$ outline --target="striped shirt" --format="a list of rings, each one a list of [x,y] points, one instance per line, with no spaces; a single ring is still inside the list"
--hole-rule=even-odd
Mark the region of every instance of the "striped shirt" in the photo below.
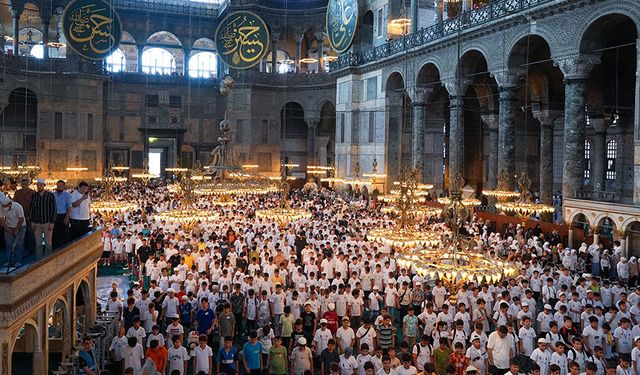
[[[378,337],[380,348],[387,349],[391,347],[393,342],[393,337],[395,328],[392,324],[388,326],[381,324],[377,326]]]
[[[54,194],[47,191],[37,192],[32,196],[31,202],[30,219],[32,223],[41,224],[54,223],[56,219],[56,200]]]

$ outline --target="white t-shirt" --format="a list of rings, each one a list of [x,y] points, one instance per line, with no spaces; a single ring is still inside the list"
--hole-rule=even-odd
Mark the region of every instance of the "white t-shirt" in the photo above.
[[[336,337],[339,343],[340,343],[340,347],[343,349],[350,346],[353,339],[355,339],[355,334],[352,328],[348,327],[346,330],[344,327],[339,327],[336,332]]]
[[[18,223],[21,217],[23,220],[21,227],[25,225],[25,219],[23,207],[19,203],[15,202],[11,202],[11,205],[7,208],[2,207],[0,215],[4,217],[6,221],[6,225],[10,228],[17,228]]]
[[[489,335],[487,346],[487,348],[492,350],[493,361],[495,366],[500,369],[505,369],[509,368],[511,342],[509,334],[503,338],[500,337],[497,332],[494,332]]]
[[[186,348],[181,346],[177,349],[173,346],[168,349],[169,373],[170,373],[174,370],[180,370],[180,375],[185,375],[183,374],[184,366],[184,362],[189,360],[189,356],[187,352]]]
[[[70,213],[70,218],[76,220],[90,220],[90,206],[91,198],[89,197],[81,202],[78,206],[72,208],[71,215]],[[76,190],[71,193],[71,203],[75,202],[84,196]]]
[[[127,345],[124,350],[124,368],[132,367],[134,369],[134,373],[140,373],[142,365],[141,364],[141,360],[144,359],[144,353],[142,345],[138,343],[135,347],[131,347]]]
[[[207,346],[203,349],[199,344],[193,351],[192,356],[196,358],[196,367],[193,372],[197,373],[203,370],[207,375],[209,372],[209,358],[214,356],[211,347]]]
[[[316,331],[314,336],[313,341],[317,342],[316,348],[316,352],[319,356],[326,347],[327,349],[328,341],[332,338],[332,334],[330,330],[325,328],[325,330],[319,329]]]
[[[128,339],[125,334],[125,336],[119,337],[118,336],[114,337],[112,341],[110,346],[110,350],[113,351],[113,360],[116,361],[120,361],[125,358],[124,357],[124,350],[127,345],[128,347]]]
[[[417,370],[414,366],[410,366],[408,369],[403,366],[398,366],[396,369],[396,374],[399,375],[417,375]]]
[[[346,359],[343,353],[339,358],[340,358],[339,367],[340,365],[340,371],[341,375],[353,375],[354,371],[358,368],[358,362],[356,358],[352,355],[347,359],[347,357]]]

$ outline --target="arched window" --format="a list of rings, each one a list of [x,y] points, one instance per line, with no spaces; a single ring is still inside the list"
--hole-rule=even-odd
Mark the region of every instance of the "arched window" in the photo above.
[[[590,153],[591,155],[591,146],[589,141],[585,140],[584,148],[585,150],[584,156],[585,160],[585,164],[584,177],[586,179],[590,178],[591,166]]]
[[[606,177],[607,180],[616,180],[616,166],[617,150],[618,146],[616,140],[611,140],[607,142],[606,157],[607,162]]]
[[[37,44],[33,46],[30,51],[30,55],[35,58],[41,59],[44,58],[44,46],[41,44]]]
[[[169,75],[175,72],[176,68],[176,64],[174,56],[169,52],[161,48],[151,48],[143,52],[142,61],[142,72],[149,74],[154,74]]]
[[[106,58],[105,62],[107,71],[114,72],[121,72],[125,71],[126,67],[126,57],[124,53],[121,49],[117,49],[110,55]]]
[[[217,72],[217,57],[215,53],[211,52],[199,52],[190,57],[189,62],[189,77],[206,78],[211,78],[216,76]]]

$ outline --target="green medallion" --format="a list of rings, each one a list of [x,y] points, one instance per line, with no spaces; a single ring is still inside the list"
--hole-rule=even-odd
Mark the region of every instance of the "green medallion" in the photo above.
[[[246,11],[240,11],[231,14],[224,18],[216,30],[216,44],[218,55],[226,65],[234,69],[248,69],[258,64],[268,51],[270,40],[269,32],[266,24],[263,19],[254,13]]]
[[[66,6],[62,18],[62,27],[68,46],[74,51],[85,58],[93,60],[100,60],[105,58],[118,48],[122,35],[121,24],[118,15],[111,5],[103,0],[74,0]]]
[[[357,0],[329,0],[329,4],[327,8],[326,19],[326,29],[331,47],[338,53],[343,53],[349,49],[353,41],[357,27],[358,17],[358,4]]]

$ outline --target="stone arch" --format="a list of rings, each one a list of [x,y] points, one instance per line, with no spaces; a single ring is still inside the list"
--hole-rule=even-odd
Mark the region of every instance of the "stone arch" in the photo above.
[[[622,227],[626,238],[627,243],[628,255],[633,256],[640,257],[640,221],[635,218],[633,220],[627,223]]]
[[[41,356],[37,356],[36,353],[42,353],[43,349],[42,346],[41,333],[38,327],[38,322],[32,318],[28,318],[20,325],[17,331],[13,334],[10,348],[11,368],[13,374],[30,373],[36,373],[36,369],[43,369],[44,365]]]
[[[359,23],[358,31],[359,43],[361,49],[365,50],[369,48],[373,45],[374,31],[374,14],[372,10],[368,10],[363,14]]]
[[[216,50],[216,46],[214,41],[210,38],[202,37],[193,42],[192,49],[206,50],[210,51],[214,51]]]
[[[150,35],[147,39],[143,51],[143,62],[145,58],[144,53],[150,49],[155,48],[163,49],[171,54],[175,60],[175,72],[183,72],[185,56],[181,41],[176,35],[168,31],[159,31]]]
[[[126,31],[122,31],[122,40],[118,48],[124,53],[125,59],[125,71],[130,72],[135,72],[139,63],[138,58],[138,47],[134,38],[130,33]]]
[[[287,163],[293,163],[301,165],[298,169],[305,171],[309,155],[307,154],[308,148],[307,142],[308,140],[308,126],[305,120],[305,110],[300,102],[294,101],[289,101],[282,106],[280,111],[281,125],[280,148],[281,146],[281,158]]]
[[[589,227],[593,226],[593,224],[589,217],[589,215],[579,210],[575,210],[577,211],[572,212],[568,218],[567,217],[567,221],[571,227],[579,227],[582,229],[588,230]]]
[[[612,217],[606,214],[600,214],[595,220],[599,238],[603,239],[607,239],[607,242],[613,241],[615,235],[618,229],[618,225]],[[606,242],[605,245],[608,245]]]
[[[596,7],[580,22],[577,29],[574,30],[575,34],[580,36],[579,43],[580,52],[585,52],[584,37],[588,30],[598,21],[608,17],[609,16],[617,16],[629,19],[633,22],[636,27],[636,35],[640,34],[640,10],[636,1],[634,0],[622,0],[613,7],[609,4]]]
[[[69,314],[68,305],[65,298],[61,296],[52,301],[54,302],[47,305],[47,334],[49,357],[48,361],[50,369],[57,368],[59,364],[65,356],[70,353],[71,344],[71,320]]]
[[[489,63],[490,59],[487,57],[492,55],[483,44],[477,43],[473,43],[468,45],[463,46],[460,52],[459,57],[455,65],[455,72],[457,78],[461,73],[463,76],[459,78],[464,78],[464,75],[468,73],[465,69],[465,63],[470,59],[474,59],[475,61],[479,61],[483,60],[488,71],[490,67],[493,68]],[[467,69],[472,67],[467,64]]]
[[[4,135],[13,139],[20,140],[16,142],[11,142],[11,147],[3,147],[0,162],[10,163],[14,155],[19,158],[18,162],[22,162],[31,157],[35,159],[36,153],[36,139],[38,131],[38,109],[39,105],[38,96],[31,90],[25,87],[19,87],[10,91],[6,102],[6,106],[2,109],[0,122]]]
[[[336,108],[334,103],[330,100],[326,100],[318,105],[319,111],[319,120],[316,130],[316,143],[314,148],[316,156],[315,160],[317,165],[330,165],[335,162],[336,121]]]
[[[92,318],[93,309],[95,309],[95,301],[93,301],[90,291],[91,289],[89,280],[84,277],[77,286],[74,294],[75,320],[75,331],[82,334],[86,333],[90,329],[89,325]]]
[[[460,135],[462,139],[456,140],[463,143],[461,148],[459,142],[458,147],[461,152],[459,156],[462,162],[461,170],[467,183],[478,191],[481,191],[486,178],[489,174],[485,162],[484,145],[486,141],[483,134],[485,125],[482,120],[482,115],[496,112],[495,98],[497,94],[497,85],[495,79],[490,76],[488,62],[485,53],[480,49],[468,49],[461,57],[458,63],[457,78],[461,85],[459,94],[462,104],[462,111],[458,111],[459,120],[464,124]]]

